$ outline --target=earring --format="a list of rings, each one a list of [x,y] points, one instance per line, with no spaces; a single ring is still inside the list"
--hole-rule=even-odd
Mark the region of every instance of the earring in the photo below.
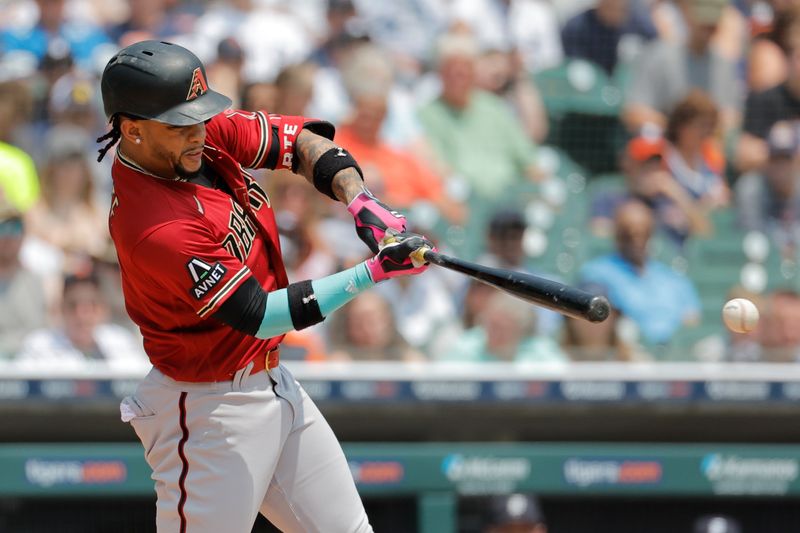
[[[141,140],[140,138],[136,138],[135,141],[135,143],[138,144],[136,145],[141,144]]]

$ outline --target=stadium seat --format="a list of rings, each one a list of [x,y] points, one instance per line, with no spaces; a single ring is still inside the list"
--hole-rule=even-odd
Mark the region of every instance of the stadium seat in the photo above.
[[[618,118],[621,109],[624,86],[619,84],[626,79],[624,75],[609,77],[603,69],[587,60],[571,59],[556,67],[537,73],[534,78],[549,114],[551,123],[550,141],[563,149],[574,159],[593,173],[608,172],[617,166],[616,155],[625,141],[625,134]]]

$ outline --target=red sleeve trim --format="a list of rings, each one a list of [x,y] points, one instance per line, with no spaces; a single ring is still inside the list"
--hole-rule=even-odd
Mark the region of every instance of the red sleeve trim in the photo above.
[[[260,135],[261,137],[259,147],[252,163],[248,168],[260,168],[263,164],[269,147],[271,136],[271,129],[267,122],[266,118],[262,112],[256,112],[255,114],[258,120],[260,131]]]

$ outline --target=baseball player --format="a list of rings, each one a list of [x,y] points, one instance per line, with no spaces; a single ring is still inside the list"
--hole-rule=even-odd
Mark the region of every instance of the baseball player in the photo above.
[[[411,259],[411,252],[432,244],[420,236],[405,233],[405,218],[380,203],[364,188],[360,169],[349,153],[332,142],[333,125],[301,117],[227,110],[232,101],[208,87],[204,67],[195,55],[178,45],[147,40],[122,49],[106,65],[101,82],[104,108],[113,128],[97,142],[108,141],[97,160],[119,141],[112,169],[114,187],[109,214],[109,228],[118,253],[127,311],[140,328],[153,369],[121,407],[122,420],[130,422],[143,444],[157,492],[157,525],[159,532],[249,532],[259,511],[284,532],[372,532],[342,451],[330,427],[300,385],[279,362],[279,348],[284,332],[314,325],[362,291],[387,278],[421,273],[427,266]],[[278,234],[269,198],[248,172],[248,168],[289,169],[307,178],[320,192],[347,205],[360,237],[377,255],[357,266],[322,279],[289,284],[281,257]]]

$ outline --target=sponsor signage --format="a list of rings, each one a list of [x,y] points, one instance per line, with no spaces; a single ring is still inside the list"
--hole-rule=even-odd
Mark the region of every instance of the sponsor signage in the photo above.
[[[25,461],[24,469],[26,481],[32,485],[44,488],[48,488],[61,485],[101,485],[124,484],[128,476],[126,464],[120,460],[64,460],[32,458]]]
[[[655,460],[629,459],[589,458],[568,458],[563,465],[563,476],[567,484],[583,488],[598,486],[629,486],[652,485],[660,483],[663,478],[663,467],[661,462]]]
[[[401,483],[405,477],[405,468],[402,462],[394,460],[352,460],[348,462],[350,470],[357,485],[368,485],[372,486],[393,485]]]
[[[397,383],[388,381],[350,381],[341,383],[341,393],[344,398],[350,400],[382,400],[393,399],[397,397],[399,387]]]
[[[693,388],[691,382],[681,381],[644,381],[636,383],[635,389],[637,395],[641,400],[650,401],[673,400],[685,400],[691,398],[693,392]]]
[[[528,479],[531,474],[532,468],[531,458],[525,457],[505,457],[477,456],[458,454],[453,454],[445,457],[441,464],[441,471],[449,481],[455,484],[460,493],[467,494],[479,494],[514,491],[518,484]]]
[[[500,381],[492,384],[491,389],[491,395],[493,399],[502,401],[547,399],[551,393],[551,383],[544,381]]]
[[[20,380],[0,380],[0,400],[18,400],[23,399],[29,396],[31,387],[28,381]]]
[[[426,401],[473,401],[478,399],[481,395],[482,383],[473,381],[420,381],[411,383],[411,389],[416,399]]]
[[[708,398],[715,401],[738,402],[767,401],[770,397],[771,383],[763,381],[710,381],[705,384],[705,391]]]
[[[625,399],[626,391],[626,383],[622,381],[565,381],[560,384],[560,390],[565,400],[576,401],[620,401]]]
[[[321,381],[315,380],[311,381],[303,380],[302,386],[310,397],[315,400],[327,400],[331,398],[333,389],[332,381]]]
[[[45,380],[40,382],[40,390],[43,396],[50,399],[60,399],[67,398],[71,399],[82,398],[90,398],[94,397],[99,393],[100,382],[91,380]]]
[[[734,454],[718,453],[712,453],[703,457],[700,466],[701,473],[711,484],[713,493],[723,495],[783,495],[788,493],[790,487],[798,478],[800,471],[800,460],[792,457],[747,457]]]

